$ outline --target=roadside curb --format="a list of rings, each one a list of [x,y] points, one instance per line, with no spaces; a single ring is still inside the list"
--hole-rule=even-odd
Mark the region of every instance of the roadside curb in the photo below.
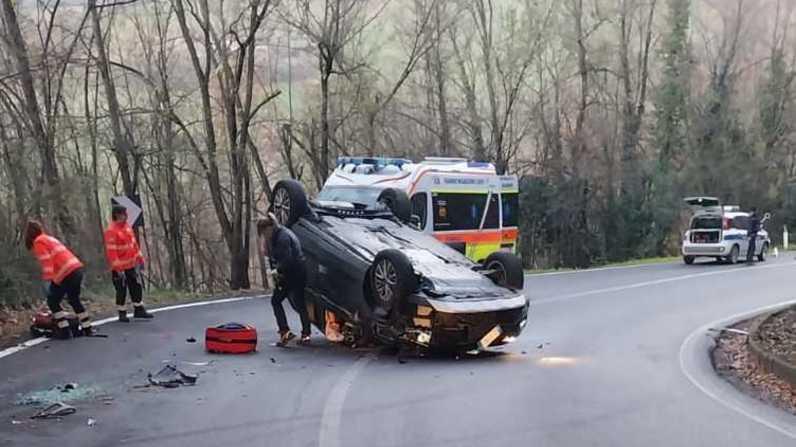
[[[218,299],[213,299],[166,306],[157,308],[149,309],[149,313],[157,313],[166,311],[217,304],[222,304],[248,300],[265,297],[268,294],[260,294],[258,295],[249,295]],[[44,337],[38,337],[8,348],[0,350],[0,359],[22,351],[50,340],[50,338]],[[101,326],[113,322],[118,321],[118,317],[111,317],[92,322],[92,326]]]
[[[688,335],[680,347],[679,355],[680,369],[686,379],[700,391],[716,402],[764,426],[792,439],[796,439],[796,417],[780,409],[776,408],[740,391],[731,383],[718,375],[709,354],[715,346],[714,334],[717,328],[725,328],[758,315],[777,311],[796,304],[796,299],[767,306],[761,307],[733,315],[702,325]]]
[[[765,371],[775,375],[788,383],[796,389],[796,365],[795,365],[767,350],[760,344],[759,335],[760,327],[770,319],[777,316],[781,313],[792,309],[791,306],[786,308],[765,314],[755,319],[750,328],[748,340],[749,349],[755,360]]]

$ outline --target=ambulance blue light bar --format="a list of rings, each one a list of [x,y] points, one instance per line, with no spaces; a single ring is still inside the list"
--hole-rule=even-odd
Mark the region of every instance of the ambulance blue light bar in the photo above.
[[[378,168],[391,165],[401,167],[405,164],[409,164],[413,162],[407,159],[376,157],[338,157],[337,162],[337,167],[339,168],[351,164],[356,166],[363,165],[372,165]]]

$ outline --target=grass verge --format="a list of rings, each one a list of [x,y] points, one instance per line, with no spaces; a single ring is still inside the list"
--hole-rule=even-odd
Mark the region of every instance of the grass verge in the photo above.
[[[596,264],[590,267],[584,269],[568,268],[561,268],[557,269],[553,268],[539,269],[527,269],[524,271],[528,274],[534,274],[558,272],[566,272],[581,271],[593,269],[615,267],[622,267],[642,265],[664,264],[678,261],[682,258],[678,256],[670,256],[668,257],[656,257],[630,260],[612,263]]]

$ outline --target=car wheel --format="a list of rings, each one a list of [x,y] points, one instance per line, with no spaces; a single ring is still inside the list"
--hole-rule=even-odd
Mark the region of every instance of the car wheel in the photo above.
[[[765,243],[762,248],[760,253],[758,256],[758,261],[763,262],[765,262],[767,254],[769,248],[769,244]]]
[[[374,259],[370,272],[372,303],[375,309],[385,316],[389,315],[393,309],[409,295],[417,289],[418,281],[410,260],[404,253],[396,249],[387,249],[379,252]]]
[[[382,191],[378,197],[378,201],[384,204],[393,214],[397,218],[404,223],[408,223],[411,221],[412,207],[410,199],[404,191],[393,188],[387,188]]]
[[[524,272],[521,259],[512,253],[504,252],[495,252],[488,256],[483,265],[486,270],[495,271],[491,276],[495,283],[503,287],[519,290],[524,289]]]
[[[730,254],[727,258],[727,260],[729,264],[736,264],[738,261],[740,250],[739,246],[738,245],[734,245],[731,250]]]
[[[684,263],[688,265],[690,265],[694,263],[695,257],[693,256],[684,256],[683,259]]]
[[[275,216],[280,224],[288,227],[292,226],[298,219],[306,214],[309,209],[307,195],[301,183],[295,180],[290,179],[279,181],[273,189],[269,211],[274,213]]]

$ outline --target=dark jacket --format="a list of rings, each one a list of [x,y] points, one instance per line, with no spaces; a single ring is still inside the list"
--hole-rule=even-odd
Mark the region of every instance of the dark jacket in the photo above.
[[[271,268],[275,269],[282,275],[288,274],[303,266],[304,257],[300,242],[296,236],[290,229],[280,226],[274,230],[271,240],[270,260]]]
[[[749,216],[748,225],[748,234],[752,235],[753,234],[757,234],[761,229],[761,219],[755,214]]]

